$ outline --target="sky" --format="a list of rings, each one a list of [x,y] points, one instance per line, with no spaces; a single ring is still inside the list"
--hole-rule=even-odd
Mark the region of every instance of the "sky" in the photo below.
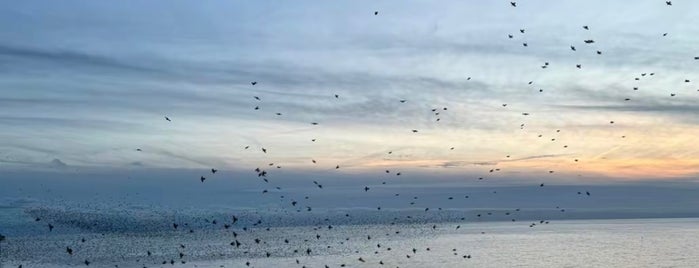
[[[518,1],[516,9],[506,1],[127,1],[23,1],[0,2],[0,169],[41,174],[46,170],[73,172],[97,169],[112,175],[134,170],[192,169],[249,170],[270,164],[306,174],[334,174],[370,177],[386,169],[427,176],[525,178],[581,182],[658,180],[693,181],[699,169],[699,122],[696,116],[699,93],[699,46],[699,2],[678,0],[668,7],[664,1]]]

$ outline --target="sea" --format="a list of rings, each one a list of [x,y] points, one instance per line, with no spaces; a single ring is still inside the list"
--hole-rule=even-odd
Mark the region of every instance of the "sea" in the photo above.
[[[242,223],[223,220],[226,215],[193,217],[166,215],[160,218],[151,215],[133,216],[128,220],[123,217],[50,211],[43,209],[32,210],[6,207],[0,210],[0,231],[8,234],[2,245],[2,267],[161,267],[410,267],[699,267],[699,218],[608,219],[532,221],[458,221],[408,223],[391,221],[382,224],[344,223],[338,218],[323,219],[321,214],[317,222],[286,226],[282,224],[256,225],[255,220]],[[169,219],[180,224],[177,229],[162,221],[153,219]],[[54,229],[50,232],[45,224],[50,218],[54,223]],[[250,219],[256,213],[236,215]],[[67,246],[73,250],[72,255],[67,253]]]
[[[210,267],[308,267],[593,267],[699,267],[699,219],[696,212],[696,188],[685,186],[554,186],[488,187],[424,186],[369,184],[347,180],[322,181],[323,190],[310,182],[285,182],[281,190],[259,191],[267,184],[254,177],[246,184],[244,175],[222,174],[237,179],[200,182],[196,173],[152,179],[146,175],[124,179],[99,174],[82,178],[65,177],[53,178],[53,173],[34,179],[8,174],[0,184],[0,233],[7,238],[0,243],[0,263],[6,267]],[[370,185],[371,191],[365,191],[363,185]]]

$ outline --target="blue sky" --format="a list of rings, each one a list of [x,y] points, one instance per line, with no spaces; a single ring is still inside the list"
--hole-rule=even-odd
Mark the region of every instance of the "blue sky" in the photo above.
[[[427,174],[490,176],[489,169],[502,169],[501,177],[539,177],[557,171],[548,178],[594,182],[602,178],[625,179],[694,179],[699,161],[696,112],[698,60],[697,2],[673,0],[673,7],[656,0],[628,2],[588,1],[518,1],[518,8],[509,7],[509,1],[331,1],[238,1],[129,1],[107,2],[83,1],[6,1],[0,7],[0,168],[22,170],[101,168],[119,170],[159,168],[184,169],[248,169],[273,163],[287,169],[326,173],[340,165],[342,174],[369,174],[386,169],[412,170]],[[436,115],[430,110],[447,108]]]

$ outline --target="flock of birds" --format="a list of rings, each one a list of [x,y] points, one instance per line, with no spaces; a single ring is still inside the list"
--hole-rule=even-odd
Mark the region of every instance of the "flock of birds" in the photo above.
[[[230,249],[243,249],[246,245],[261,246],[267,243],[260,238],[245,234],[255,228],[262,228],[270,232],[271,227],[265,227],[265,223],[259,220],[250,226],[240,226],[238,215],[233,215],[226,219],[206,219],[207,223],[227,232],[231,238]],[[174,256],[157,256],[153,254],[157,249],[142,252],[142,257],[138,260],[144,263],[143,268],[164,265],[187,264],[187,244],[176,245],[180,253]],[[272,162],[253,169],[254,173],[265,187],[260,190],[261,194],[269,196],[274,192],[281,192],[282,188],[274,183],[271,177],[273,172],[264,168],[281,169],[281,166]],[[304,203],[310,197],[290,198],[281,194],[277,197],[284,201],[289,211],[300,212],[309,212],[313,210],[311,206]],[[571,44],[569,48],[571,52],[590,51],[594,55],[603,56],[603,50],[595,45],[595,39],[586,39],[577,44]],[[508,212],[495,211],[479,213],[474,215],[474,219],[483,218],[497,213],[501,213],[510,218],[511,222],[516,222],[520,208],[513,208]],[[188,222],[172,222],[168,231],[193,233],[195,229],[189,228]],[[409,249],[405,252],[405,259],[415,258],[433,251],[430,247],[419,249],[415,248]],[[325,264],[321,267],[349,267],[356,264],[369,265],[367,257],[358,257],[355,263]],[[204,184],[210,179],[215,179],[218,171],[216,168],[212,168],[200,176],[199,181]],[[439,107],[426,111],[433,115],[436,122],[441,120],[440,115],[449,111],[448,107]],[[396,250],[377,243],[375,249],[367,254],[379,255]],[[314,255],[314,251],[309,247],[300,249],[294,249],[293,253],[300,257]],[[454,248],[451,253],[458,255],[465,261],[477,257]],[[80,255],[75,245],[65,245],[65,254],[72,256]],[[262,97],[252,95],[254,110],[261,110]],[[533,227],[550,223],[546,218],[526,223],[529,227]],[[313,180],[308,183],[322,191],[326,185],[317,180]],[[269,149],[263,146],[256,148],[245,145],[244,150],[255,149],[266,155]],[[337,227],[329,224],[324,226],[320,225],[314,226],[312,230],[325,229],[330,231]],[[638,81],[645,77],[656,76],[654,72],[640,73],[634,80]],[[324,242],[319,233],[303,241]],[[402,171],[381,170],[382,173],[401,177]],[[587,190],[581,190],[574,193],[583,197],[591,197],[592,193]],[[364,185],[360,191],[369,192],[380,186]],[[413,196],[409,202],[409,206],[415,206],[420,196]],[[518,40],[517,34],[508,33],[505,40]],[[46,231],[51,232],[57,227],[50,223],[45,223]],[[284,237],[283,243],[290,246],[298,242]],[[382,267],[389,265],[388,261],[380,260],[374,264]],[[244,266],[254,266],[254,258],[244,262]],[[485,170],[486,174],[500,172],[500,168]],[[93,262],[87,258],[80,262],[88,267]],[[411,100],[405,99],[395,99],[397,103],[405,104]],[[309,267],[297,258],[295,263],[301,267]],[[539,67],[546,69],[552,66],[549,62],[545,62]],[[584,31],[591,31],[591,27],[583,24],[580,28]],[[419,129],[405,130],[420,136]],[[266,251],[264,257],[275,257],[273,252]],[[372,236],[368,235],[363,238],[365,243],[372,240]],[[170,123],[175,123],[172,118],[165,116],[164,120]],[[527,31],[523,28],[518,31],[520,35],[525,36]],[[436,231],[439,227],[437,223],[428,228]],[[342,99],[339,94],[331,94],[334,99]],[[509,2],[512,8],[518,7],[517,2]],[[530,47],[529,43],[524,41],[520,44],[524,47]],[[455,200],[455,196],[445,196],[446,200]],[[249,86],[255,87],[260,83],[252,81]],[[576,69],[583,69],[582,64],[575,64]],[[527,123],[522,123],[518,127],[523,130]],[[340,164],[334,164],[334,169],[341,169]],[[317,122],[309,122],[309,124],[316,126],[321,124]],[[566,208],[556,207],[562,214]],[[665,1],[665,5],[672,6],[672,1]],[[319,163],[311,157],[310,162],[314,164]],[[308,137],[311,142],[317,141],[314,137]],[[488,177],[479,177],[474,180],[484,180]],[[283,116],[282,112],[276,112],[275,116]],[[41,222],[43,218],[37,217],[35,222]],[[82,238],[78,243],[86,243],[86,239]],[[540,183],[537,187],[545,187],[545,183]],[[378,16],[380,11],[374,11],[373,15]],[[502,107],[506,109],[508,104],[503,102]],[[526,118],[531,113],[521,113]],[[349,238],[339,243],[351,242]],[[530,80],[527,84],[531,85],[536,82]],[[429,212],[430,208],[426,207],[423,212]],[[376,206],[377,211],[381,211],[381,206]],[[462,225],[456,225],[455,229],[460,229]],[[685,79],[684,83],[689,83],[690,79]],[[633,91],[637,91],[639,87],[633,87]],[[624,101],[631,101],[631,98],[625,98]],[[141,147],[135,150],[142,153]],[[559,133],[563,130],[557,129],[555,133]],[[390,155],[394,151],[389,151],[385,153]],[[394,234],[401,233],[398,228]],[[570,160],[580,162],[578,158]],[[609,124],[616,123],[610,119]],[[466,221],[467,216],[460,219]],[[6,238],[1,236],[0,242]],[[396,224],[395,218],[391,225]],[[543,88],[537,91],[543,93]],[[677,95],[671,93],[671,98]],[[543,133],[537,136],[543,138]],[[453,146],[448,150],[455,150]],[[554,173],[554,169],[547,172]],[[470,198],[467,194],[464,199]],[[471,81],[471,76],[466,79]],[[510,159],[510,154],[505,157]],[[387,181],[380,184],[386,185]],[[668,33],[662,33],[663,37]],[[699,60],[698,56],[693,60]],[[555,137],[550,141],[556,141]],[[568,144],[562,147],[568,148]],[[400,196],[396,192],[395,197]],[[350,217],[349,212],[346,217]]]

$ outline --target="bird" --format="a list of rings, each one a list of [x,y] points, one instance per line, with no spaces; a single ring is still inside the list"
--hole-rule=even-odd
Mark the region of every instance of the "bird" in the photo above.
[[[202,183],[207,179],[203,176],[201,176],[200,179],[200,180]]]
[[[378,15],[379,12],[378,11],[374,11],[374,15]]]
[[[211,170],[212,175],[213,174],[214,174],[219,170],[212,168]]]
[[[512,7],[516,7],[517,5],[517,3],[515,2],[510,2],[510,3]]]
[[[169,117],[165,116],[165,118],[164,116],[165,120],[171,122],[171,119]]]
[[[254,86],[259,82],[255,81],[252,81],[251,84],[253,86]]]

